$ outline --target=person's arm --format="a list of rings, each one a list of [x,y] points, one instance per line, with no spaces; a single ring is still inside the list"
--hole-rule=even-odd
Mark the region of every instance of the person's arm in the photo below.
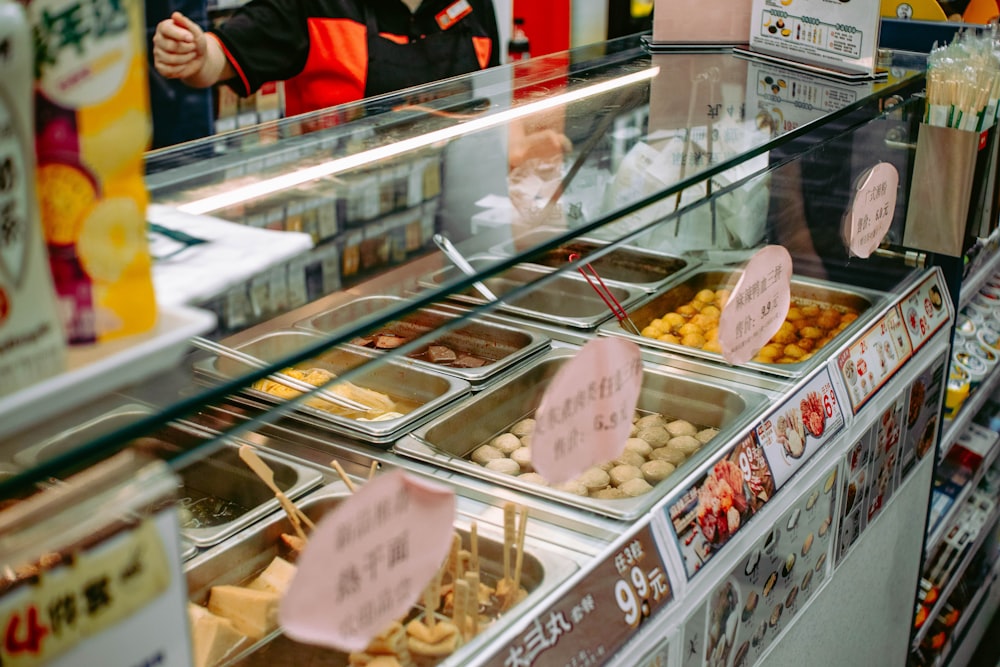
[[[153,41],[154,66],[159,73],[167,78],[180,79],[189,86],[201,88],[209,87],[221,81],[229,80],[235,76],[235,72],[217,39],[207,36],[197,24],[179,12],[174,12],[170,18],[160,22],[157,26]]]

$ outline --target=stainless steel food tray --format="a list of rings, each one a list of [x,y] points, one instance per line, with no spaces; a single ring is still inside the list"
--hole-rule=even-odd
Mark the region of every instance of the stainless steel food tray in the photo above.
[[[584,278],[574,271],[556,276],[544,285],[498,305],[497,311],[574,329],[592,331],[600,324],[613,316],[610,309]],[[490,290],[500,298],[514,290],[552,273],[552,269],[533,265],[520,265],[483,281]],[[640,300],[646,292],[635,286],[613,283],[607,286],[616,299],[626,308]],[[420,287],[434,289],[463,275],[455,268],[449,266],[419,279]],[[479,293],[471,289],[465,292],[450,294],[449,298],[462,303],[481,304],[486,303]],[[480,255],[468,259],[477,272],[498,260]]]
[[[462,368],[433,363],[411,355],[406,357],[415,364],[432,371],[461,378],[477,389],[496,379],[527,358],[548,348],[551,339],[540,334],[523,331],[497,323],[470,318],[457,329],[445,333],[415,353],[420,354],[431,344],[445,345],[457,351],[493,360],[479,368]],[[405,303],[402,297],[378,296],[360,298],[296,323],[297,328],[322,334],[329,334],[385,309]],[[376,329],[391,331],[407,338],[414,338],[432,333],[436,329],[459,316],[426,307],[407,314],[395,321]],[[347,345],[352,349],[371,350],[363,346]]]
[[[235,518],[210,526],[181,529],[185,539],[195,546],[204,547],[216,544],[280,508],[272,492],[238,457],[238,446],[243,443],[234,440],[178,471],[183,485],[178,491],[182,506],[185,499],[195,496],[231,503],[244,510]],[[16,457],[26,467],[74,450],[106,433],[111,433],[152,414],[150,407],[139,404],[125,404],[59,435],[22,450]],[[289,498],[296,498],[319,485],[323,478],[319,472],[282,457],[258,450],[261,457],[273,470],[275,483]],[[149,449],[153,455],[185,450],[213,436],[196,427],[177,422],[162,426],[152,435],[135,440],[132,446]]]
[[[406,361],[380,359],[378,363],[351,380],[354,384],[388,394],[395,399],[413,403],[418,406],[400,418],[365,422],[338,415],[305,405],[298,405],[288,416],[349,437],[378,445],[390,444],[403,432],[425,421],[449,403],[470,393],[470,384],[459,378],[432,372]],[[237,349],[268,362],[280,360],[319,340],[316,334],[303,331],[284,330],[266,334],[240,345]],[[320,367],[338,375],[381,356],[374,353],[357,349],[337,348],[299,365],[304,368]],[[199,373],[215,380],[226,380],[246,373],[246,367],[233,360],[213,356],[196,363],[194,369]],[[245,388],[239,399],[258,407],[266,408],[282,402],[280,398],[252,388]]]
[[[280,538],[282,533],[293,533],[293,528],[283,512],[221,544],[201,553],[185,565],[190,601],[203,605],[207,600],[211,587],[217,585],[241,585],[249,582],[277,556],[289,559],[289,553]],[[511,611],[503,615],[475,640],[460,649],[440,665],[464,664],[482,644],[544,599],[577,570],[577,564],[562,556],[538,547],[531,538],[531,522],[529,518],[529,538],[526,544],[522,568],[522,583],[530,594]],[[296,643],[276,631],[250,648],[233,657],[243,666],[274,664],[279,655],[281,664],[306,664],[347,665],[346,655],[327,649]],[[503,576],[503,534],[499,528],[480,522],[478,526],[479,554],[484,583],[491,584]],[[342,482],[338,481],[313,492],[296,504],[316,523],[351,494]],[[454,528],[462,535],[464,546],[469,542],[469,523],[459,514]]]
[[[791,295],[793,299],[810,303],[850,307],[858,311],[859,317],[832,340],[828,347],[832,350],[838,340],[845,340],[854,332],[863,327],[878,310],[885,297],[880,293],[853,288],[796,275],[791,282]],[[703,266],[682,282],[644,300],[628,311],[633,322],[641,330],[658,318],[693,299],[700,289],[731,289],[740,278],[740,271],[732,269],[708,268]],[[699,358],[717,363],[726,363],[721,354],[628,333],[615,321],[602,324],[598,329],[598,334],[625,338],[646,347]],[[750,361],[742,366],[786,378],[802,377],[823,362],[826,356],[820,352],[806,361],[792,364],[772,364]]]
[[[672,369],[645,367],[637,410],[679,417],[704,426],[719,428],[719,434],[648,493],[634,498],[607,500],[578,496],[490,470],[467,459],[471,452],[520,420],[532,416],[546,386],[561,366],[575,354],[574,350],[556,349],[536,359],[501,385],[489,388],[400,439],[393,448],[400,454],[568,505],[618,519],[631,520],[643,515],[702,461],[729,442],[758,415],[766,400],[764,396],[751,391],[700,378]]]
[[[605,281],[632,285],[651,293],[676,280],[688,273],[701,263],[696,260],[644,249],[635,246],[625,245],[613,249],[589,264]],[[568,263],[570,254],[576,253],[585,258],[608,245],[607,241],[581,237],[546,252],[530,255],[524,263],[558,269]],[[554,235],[553,231],[537,231],[524,235],[515,241],[528,248],[537,246]],[[519,254],[514,245],[515,240],[492,248],[491,253],[500,256],[509,257]]]

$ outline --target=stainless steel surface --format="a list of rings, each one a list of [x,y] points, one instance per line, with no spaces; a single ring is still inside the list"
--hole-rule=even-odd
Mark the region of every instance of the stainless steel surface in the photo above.
[[[689,258],[684,258],[631,246],[621,246],[610,251],[593,261],[591,265],[604,280],[637,286],[648,292],[656,292],[667,283],[698,266],[699,262]],[[569,256],[575,252],[585,258],[608,245],[606,241],[581,237],[554,249],[526,258],[526,263],[558,269],[569,262]],[[524,247],[534,247],[553,236],[553,232],[537,231],[519,237],[516,241],[495,246],[490,252],[503,256],[515,256],[518,252],[514,244],[518,243]]]
[[[354,384],[389,395],[396,402],[415,406],[401,417],[379,421],[360,421],[306,405],[299,405],[288,415],[354,438],[375,444],[389,444],[403,432],[424,421],[440,408],[470,392],[470,384],[456,377],[432,373],[414,364],[388,360],[362,372],[352,380]],[[247,342],[237,347],[268,362],[284,358],[317,340],[316,334],[303,331],[276,331]],[[339,375],[377,357],[374,353],[343,349],[334,349],[298,366],[303,368],[318,367]],[[215,357],[196,363],[195,371],[216,379],[227,379],[238,376],[240,364],[221,357]],[[247,388],[240,395],[259,407],[271,406],[283,400],[260,390]]]
[[[257,575],[278,555],[289,560],[290,554],[280,538],[283,533],[291,533],[292,527],[285,514],[276,514],[272,519],[258,524],[214,548],[204,551],[185,565],[190,601],[200,604],[206,603],[212,585],[245,585]],[[522,571],[522,584],[528,592],[527,598],[511,611],[504,614],[472,641],[439,665],[462,664],[477,647],[485,646],[489,640],[523,612],[539,603],[579,568],[577,564],[564,556],[548,551],[532,538],[532,523],[530,517]],[[501,528],[479,521],[477,532],[483,584],[492,585],[503,576],[503,536]],[[304,663],[309,657],[322,659],[324,664],[338,664],[339,655],[329,650],[295,643],[273,632],[269,637],[258,643],[240,664],[271,664],[268,654],[279,646],[296,652]],[[316,491],[300,501],[299,506],[314,521],[318,521],[351,494],[339,480]],[[469,542],[469,520],[459,513],[455,526],[467,549]],[[277,640],[274,648],[264,648],[264,644]],[[283,654],[285,662],[290,658]]]
[[[238,445],[228,444],[219,450],[179,471],[184,485],[180,491],[182,512],[191,508],[183,500],[191,498],[205,498],[209,503],[219,501],[232,504],[243,511],[232,520],[204,527],[184,527],[182,518],[183,535],[198,547],[206,547],[218,543],[268,515],[279,511],[280,506],[272,491],[239,459]],[[322,483],[323,477],[319,472],[286,459],[279,459],[265,452],[257,452],[274,472],[274,482],[289,498],[293,500]]]
[[[447,332],[408,356],[416,364],[433,371],[462,378],[477,388],[492,380],[526,358],[540,352],[550,346],[548,337],[492,322],[476,319],[465,322],[458,328]],[[402,297],[363,297],[296,323],[295,327],[324,334],[332,333],[350,325],[359,319],[405,302]],[[377,331],[389,331],[408,339],[427,335],[456,318],[456,314],[427,308],[415,311],[394,322],[379,327]],[[432,344],[446,345],[457,352],[474,355],[491,361],[480,368],[462,368],[432,363],[418,357]]]
[[[795,276],[791,284],[791,296],[795,301],[854,308],[859,314],[858,318],[841,332],[826,346],[831,350],[867,323],[883,299],[882,295],[804,277]],[[740,276],[740,271],[729,269],[709,269],[702,267],[682,282],[637,304],[630,312],[633,321],[642,329],[658,318],[689,302],[699,290],[733,289]],[[721,354],[670,343],[644,336],[637,336],[626,331],[616,322],[607,322],[598,327],[598,334],[622,337],[647,347],[700,358],[718,363],[725,363]],[[782,377],[800,377],[824,361],[826,354],[816,354],[807,361],[791,364],[768,364],[750,361],[742,366]]]
[[[491,387],[400,439],[393,451],[448,469],[485,479],[497,484],[618,519],[632,520],[645,513],[701,462],[731,441],[740,429],[747,427],[766,401],[760,394],[709,381],[673,375],[666,369],[645,367],[637,410],[677,418],[681,417],[693,423],[720,429],[719,434],[649,493],[634,498],[610,500],[581,497],[489,470],[468,460],[472,451],[520,420],[532,416],[546,385],[562,365],[575,354],[572,350],[553,350],[535,361],[500,386]]]
[[[253,356],[199,336],[191,338],[191,344],[198,348],[246,365],[252,368],[264,368],[268,364]],[[371,408],[331,392],[320,390],[314,394],[318,398],[358,412],[371,412]],[[306,392],[315,388],[307,383],[282,373],[275,373],[268,376],[267,379],[297,391]]]
[[[613,316],[608,307],[581,276],[573,274],[560,274],[544,285],[499,304],[497,310],[510,314],[551,323],[575,329],[592,330]],[[550,274],[552,269],[538,266],[521,265],[486,280],[487,286],[501,298],[512,291]],[[612,293],[626,310],[646,293],[637,287],[615,284],[609,286]],[[435,288],[456,278],[458,269],[447,268],[420,279],[420,285],[425,288]],[[486,302],[469,291],[450,295],[451,299],[465,303],[481,304]],[[470,258],[471,263],[479,270],[497,260],[480,257]]]

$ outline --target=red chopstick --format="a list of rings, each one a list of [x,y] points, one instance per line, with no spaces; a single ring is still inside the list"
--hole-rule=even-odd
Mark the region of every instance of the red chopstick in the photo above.
[[[636,335],[641,335],[640,331],[630,318],[627,312],[611,291],[597,272],[589,263],[585,263],[577,269],[585,279],[605,303],[624,329]],[[579,253],[571,253],[568,257],[568,261],[573,262],[581,258]],[[587,270],[593,275],[592,279]]]

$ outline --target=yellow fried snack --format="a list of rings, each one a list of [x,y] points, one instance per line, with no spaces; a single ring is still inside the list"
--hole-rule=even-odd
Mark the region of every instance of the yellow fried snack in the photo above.
[[[37,173],[37,186],[41,217],[46,239],[50,244],[61,245],[72,245],[77,239],[83,220],[91,211],[97,201],[97,192],[91,179],[81,168],[67,164],[51,163],[39,166]]]
[[[77,253],[85,271],[95,280],[111,283],[117,282],[125,270],[145,247],[144,222],[142,214],[132,198],[112,198],[98,203],[85,218],[80,226],[77,242]]]

